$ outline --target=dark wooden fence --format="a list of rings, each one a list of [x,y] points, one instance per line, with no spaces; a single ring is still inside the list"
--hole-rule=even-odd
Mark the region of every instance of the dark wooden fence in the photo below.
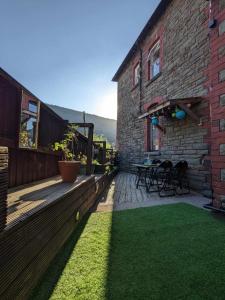
[[[56,141],[63,139],[68,123],[55,113],[46,105],[37,98],[8,74],[4,70],[0,69],[0,146],[4,146],[9,147],[9,187],[14,187],[53,176],[58,174],[58,166],[57,161],[61,159],[60,155],[50,151],[51,145]],[[21,104],[23,99],[27,101],[31,100],[40,102],[40,111],[38,133],[38,149],[33,149],[19,148],[19,140],[21,109]],[[92,160],[93,149],[98,149],[98,154],[97,159],[102,164],[107,163],[106,152],[106,144],[104,141],[99,143],[93,143],[93,124],[84,123],[74,124],[88,129],[88,136],[86,137],[78,132],[78,141],[75,147],[75,155],[81,153],[87,155],[87,172],[90,173]]]
[[[0,146],[5,146],[9,148],[9,187],[14,187],[53,176],[59,174],[57,161],[61,159],[61,155],[50,150],[53,143],[63,139],[68,122],[64,120],[54,112],[47,106],[21,85],[8,74],[4,70],[0,69]],[[37,149],[19,148],[19,135],[20,129],[21,107],[22,99],[26,99],[24,98],[40,102],[40,112],[38,132],[38,145]],[[93,139],[93,129],[91,124],[83,124],[85,127],[92,128],[88,138],[79,133],[78,136],[78,142],[75,148],[76,153],[82,153],[88,156],[88,163],[91,164],[92,148],[90,143],[90,139]]]
[[[20,121],[19,116],[21,101],[21,95],[20,90],[16,87],[9,81],[4,78],[5,77],[0,76],[0,145],[10,147],[16,147],[18,140],[18,130]]]
[[[40,120],[39,125],[38,144],[39,148],[45,147],[50,148],[51,145],[56,141],[58,141],[62,139],[64,134],[67,127],[67,122],[65,121],[53,112],[49,107],[42,103],[41,102],[40,109]]]
[[[39,180],[54,176],[58,174],[58,167],[57,163],[60,158],[60,156],[55,153],[49,152],[43,152],[34,150],[9,148],[9,187],[13,187]]]

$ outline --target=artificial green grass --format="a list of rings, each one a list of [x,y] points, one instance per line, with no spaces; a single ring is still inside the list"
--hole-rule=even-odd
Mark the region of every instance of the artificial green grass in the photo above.
[[[95,213],[90,216],[73,235],[54,261],[38,286],[35,290],[31,299],[61,299],[92,300],[131,300],[160,299],[164,300],[189,299],[193,300],[202,299],[218,300],[225,299],[225,221],[214,217],[207,212],[186,204],[178,204],[108,213]]]

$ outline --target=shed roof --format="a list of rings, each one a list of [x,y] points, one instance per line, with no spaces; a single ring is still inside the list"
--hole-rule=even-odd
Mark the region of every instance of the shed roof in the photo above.
[[[146,35],[154,26],[157,22],[160,17],[162,16],[166,9],[172,1],[173,0],[161,0],[158,6],[154,12],[151,16],[144,28],[133,45],[117,71],[114,76],[112,80],[113,81],[117,82],[119,78],[119,77],[123,70],[125,66],[129,61],[138,48],[138,46],[142,40],[146,37]]]

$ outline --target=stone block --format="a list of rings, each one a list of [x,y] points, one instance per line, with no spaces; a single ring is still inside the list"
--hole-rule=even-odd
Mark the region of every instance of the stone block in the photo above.
[[[221,181],[224,181],[225,183],[225,169],[221,169]]]
[[[225,119],[221,119],[220,122],[220,131],[225,131]]]
[[[225,106],[225,94],[224,94],[220,96],[220,104],[221,106]]]
[[[225,155],[225,144],[220,144],[219,151],[220,151],[220,155]]]
[[[225,70],[223,70],[219,72],[219,81],[221,82],[225,81]]]
[[[223,20],[219,25],[219,35],[222,35],[225,31],[225,20]]]
[[[219,0],[219,9],[220,11],[224,9],[225,9],[225,0]]]

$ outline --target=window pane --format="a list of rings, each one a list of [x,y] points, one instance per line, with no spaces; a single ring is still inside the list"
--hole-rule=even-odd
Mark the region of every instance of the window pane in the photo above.
[[[38,109],[37,103],[33,101],[29,101],[29,105],[28,109],[30,112],[37,113]]]
[[[19,145],[20,143],[20,147],[25,148],[36,148],[36,140],[37,122],[37,118],[36,118],[25,113],[22,113],[21,118],[20,138]]]
[[[149,77],[150,79],[154,77],[158,74],[160,73],[160,44],[159,42],[150,50],[149,59],[150,69],[149,67],[150,72]]]
[[[138,84],[140,76],[140,65],[139,64],[135,67],[134,74],[134,83],[135,85]]]
[[[153,62],[152,67],[152,77],[153,77],[160,73],[160,59],[158,58],[157,60]]]
[[[159,131],[157,127],[152,125],[149,126],[151,126],[150,131],[151,147],[151,149],[149,150],[155,151],[159,150],[160,143],[159,136]]]

